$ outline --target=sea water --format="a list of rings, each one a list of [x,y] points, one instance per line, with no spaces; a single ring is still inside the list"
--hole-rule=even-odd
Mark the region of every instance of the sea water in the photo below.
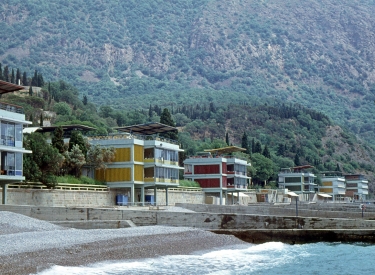
[[[102,262],[87,266],[72,267],[54,266],[49,269],[37,274],[40,275],[58,275],[62,274],[79,275],[91,275],[156,274],[184,274],[233,275],[256,274],[289,274],[336,274],[340,275],[367,274],[375,275],[375,245],[371,245],[360,243],[349,244],[345,243],[324,243],[298,244],[292,245],[279,242],[270,242],[258,245],[248,244],[219,250],[200,252],[189,255],[173,255],[154,258],[109,262]]]

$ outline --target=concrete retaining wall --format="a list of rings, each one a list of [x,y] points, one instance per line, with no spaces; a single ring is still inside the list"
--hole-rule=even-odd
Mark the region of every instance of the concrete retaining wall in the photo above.
[[[295,205],[292,204],[275,206],[267,203],[254,205],[244,206],[235,205],[227,206],[200,204],[192,204],[178,203],[175,205],[198,212],[221,213],[230,213],[260,215],[283,216],[296,216],[296,210]],[[346,206],[337,205],[337,208],[331,206],[327,208],[323,205],[321,210],[318,205],[314,204],[310,205],[302,204],[298,206],[298,216],[310,217],[333,218],[362,218],[362,212],[357,205],[352,205]],[[363,214],[365,219],[375,219],[374,205],[373,207],[372,205],[367,207],[365,212]]]
[[[160,210],[138,210],[134,207],[130,209],[80,208],[55,207],[18,206],[8,205],[0,205],[0,210],[14,212],[18,213],[42,220],[53,221],[98,221],[98,223],[106,220],[117,221],[130,220],[136,225],[140,226],[151,225],[158,225],[181,226],[194,227],[208,229],[296,229],[300,228],[307,229],[360,229],[375,229],[375,221],[371,220],[357,219],[335,219],[304,217],[288,217],[260,215],[211,213],[193,212],[171,212]]]
[[[115,206],[117,193],[118,194],[122,192],[120,190],[112,189],[108,191],[95,191],[61,190],[17,189],[8,188],[8,194],[7,203],[14,205],[24,205],[47,206],[81,207],[110,207]],[[199,204],[204,203],[205,197],[204,192],[194,192],[174,190],[168,190],[169,200],[169,206],[179,202],[184,202],[194,204]],[[157,190],[157,203],[163,205],[166,203],[164,190]],[[0,205],[2,202],[2,190],[0,187]]]

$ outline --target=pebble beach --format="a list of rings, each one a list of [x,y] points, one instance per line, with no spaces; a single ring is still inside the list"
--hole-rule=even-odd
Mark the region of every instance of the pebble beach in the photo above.
[[[242,241],[232,236],[215,234],[207,231],[186,227],[148,226],[117,229],[96,229],[88,230],[64,228],[45,221],[35,219],[22,215],[4,211],[0,211],[0,233],[2,240],[0,244],[0,274],[36,274],[54,265],[69,266],[80,266],[105,261],[109,261],[144,258],[151,258],[166,255],[178,255],[194,253],[196,251],[208,250],[223,247],[244,244]]]

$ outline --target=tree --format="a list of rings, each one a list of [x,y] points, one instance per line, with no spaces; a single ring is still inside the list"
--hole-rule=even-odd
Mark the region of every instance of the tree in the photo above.
[[[339,164],[337,162],[336,169],[335,171],[339,171],[340,173],[341,170]]]
[[[8,66],[5,66],[4,68],[3,75],[4,81],[9,82],[9,70]]]
[[[22,84],[25,86],[29,85],[28,84],[27,76],[26,72],[24,72],[22,78]]]
[[[43,118],[43,113],[41,113],[40,116],[40,125],[42,128],[44,123]]]
[[[251,148],[249,146],[248,137],[246,133],[247,132],[244,132],[241,140],[241,147],[245,149],[246,149],[245,153],[250,154],[251,154]]]
[[[88,99],[86,95],[84,95],[83,98],[83,104],[86,106],[88,102]]]
[[[69,143],[69,151],[72,151],[74,145],[78,145],[79,147],[79,148],[84,155],[85,157],[87,154],[88,146],[85,141],[81,133],[77,131],[72,131],[72,132]]]
[[[44,85],[44,80],[42,74],[38,74],[37,79],[37,83],[38,87],[43,87]]]
[[[59,152],[61,154],[63,154],[66,150],[65,151],[64,137],[63,139],[64,132],[61,126],[57,128],[54,131],[52,139],[52,146],[56,148]]]
[[[280,143],[278,146],[277,153],[278,156],[284,156],[285,151],[285,147],[284,144]]]
[[[2,65],[0,62],[0,80],[4,80],[3,75]]]
[[[266,157],[267,158],[271,159],[271,155],[269,150],[267,146],[266,144],[263,150],[262,155]]]
[[[255,144],[254,151],[254,153],[258,153],[261,154],[262,152],[262,150],[261,145],[259,141],[258,140]]]
[[[17,67],[16,76],[16,82],[15,82],[17,85],[20,80],[21,82],[21,73],[19,69]]]
[[[150,120],[152,118],[153,112],[151,104],[150,104],[148,113],[149,119]]]
[[[230,145],[229,140],[229,134],[230,133],[226,132],[226,138],[225,136],[226,144],[229,146]]]
[[[47,143],[44,137],[41,133],[34,133],[25,136],[25,148],[32,151],[32,154],[24,154],[24,175],[27,181],[40,182],[45,185],[49,188],[53,188],[57,183],[56,175],[59,171],[65,158],[60,154],[59,154],[58,150]]]
[[[31,86],[35,86],[38,87],[38,74],[36,69],[34,72],[34,75],[31,81]]]
[[[161,114],[160,119],[160,123],[170,126],[175,127],[175,122],[174,122],[168,109],[166,108],[165,107],[163,111]],[[173,130],[165,133],[161,133],[160,136],[174,140],[177,140],[178,138],[177,130]]]
[[[30,84],[29,91],[29,96],[33,96],[33,90],[31,85]]]
[[[16,83],[15,80],[15,76],[14,69],[12,69],[11,73],[11,77],[10,82],[14,84]]]
[[[262,185],[272,176],[274,172],[273,167],[273,161],[268,158],[267,158],[259,153],[254,153],[251,158],[251,162],[253,167],[254,167],[254,170],[251,170],[251,174],[253,182],[256,184]]]
[[[72,150],[67,151],[64,153],[66,166],[69,170],[69,173],[73,175],[78,179],[81,175],[81,170],[82,166],[86,163],[85,156],[81,150],[79,144],[74,144],[71,149]]]
[[[300,155],[296,154],[294,160],[294,164],[297,166],[301,165],[300,161],[299,156]]]
[[[88,164],[90,170],[93,169],[95,170],[100,169],[104,169],[108,168],[106,164],[111,162],[114,160],[115,154],[115,149],[112,147],[102,147],[99,145],[93,145],[92,147],[91,145],[87,152],[87,166]]]
[[[54,105],[53,110],[55,111],[57,115],[70,115],[72,111],[70,105],[65,102],[60,102],[55,104]]]
[[[252,138],[251,147],[251,152],[254,153],[255,153],[255,140],[256,139]]]

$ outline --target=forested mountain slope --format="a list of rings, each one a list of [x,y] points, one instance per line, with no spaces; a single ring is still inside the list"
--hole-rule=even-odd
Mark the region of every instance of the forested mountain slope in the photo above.
[[[109,105],[117,109],[128,108],[147,108],[151,102],[164,106],[175,106],[201,102],[230,103],[242,103],[262,100],[271,103],[275,101],[295,102],[323,112],[335,121],[351,128],[355,133],[371,142],[375,140],[374,130],[375,114],[373,110],[375,95],[375,37],[373,33],[375,25],[375,5],[373,0],[287,0],[283,1],[275,0],[176,0],[172,1],[150,0],[98,0],[94,1],[42,0],[37,2],[29,0],[3,0],[0,4],[0,62],[10,66],[32,71],[37,68],[49,80],[63,79],[75,85],[95,103]]]

